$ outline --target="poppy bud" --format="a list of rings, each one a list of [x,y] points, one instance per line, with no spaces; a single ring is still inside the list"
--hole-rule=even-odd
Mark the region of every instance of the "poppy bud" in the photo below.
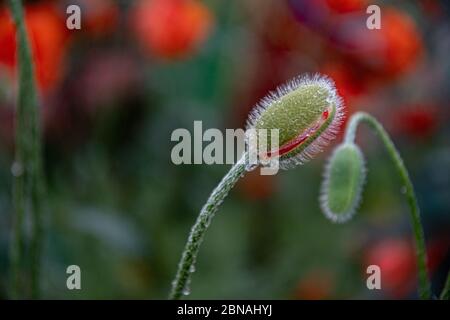
[[[263,155],[259,154],[261,158],[269,158],[273,155],[278,155],[280,168],[287,169],[303,163],[312,158],[334,139],[339,130],[344,117],[344,112],[341,99],[337,93],[333,81],[327,77],[318,75],[295,78],[289,82],[281,86],[260,101],[250,113],[247,123],[247,129],[267,130],[267,142],[269,151]],[[271,147],[271,134],[273,129],[278,130],[279,140],[278,146]]]
[[[337,147],[331,157],[326,167],[322,186],[321,205],[323,211],[327,218],[335,222],[341,223],[350,219],[355,212],[360,202],[362,190],[365,180],[366,173],[363,155],[359,148],[354,143],[344,143]]]

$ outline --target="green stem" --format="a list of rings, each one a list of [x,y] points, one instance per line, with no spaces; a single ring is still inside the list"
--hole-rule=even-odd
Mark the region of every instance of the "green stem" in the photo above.
[[[449,300],[450,298],[450,271],[447,276],[446,282],[440,296],[441,301],[442,300]]]
[[[400,155],[388,134],[380,123],[375,118],[368,114],[363,112],[358,112],[353,115],[347,128],[345,139],[346,142],[354,142],[357,128],[360,122],[364,122],[376,132],[381,139],[388,152],[388,153],[392,160],[405,188],[408,204],[410,208],[412,228],[415,239],[417,264],[419,279],[419,294],[421,299],[431,299],[431,290],[427,270],[427,264],[426,249],[423,230],[420,218],[420,211],[415,194],[413,185],[411,181],[407,170]]]
[[[17,32],[16,36],[18,52],[19,86],[16,114],[16,156],[13,173],[14,177],[14,200],[16,213],[13,226],[14,235],[11,250],[11,264],[13,284],[13,296],[17,298],[23,295],[21,284],[21,271],[23,264],[25,242],[23,232],[23,225],[25,214],[29,212],[31,216],[32,230],[30,249],[30,265],[31,297],[38,298],[39,292],[39,285],[42,227],[41,219],[43,207],[43,193],[44,187],[43,178],[40,121],[36,90],[32,56],[27,35],[22,4],[20,0],[10,0],[11,9],[15,21]]]
[[[168,299],[180,299],[183,294],[187,294],[190,289],[189,288],[191,275],[194,270],[199,249],[206,232],[212,220],[220,205],[233,187],[239,179],[245,173],[246,161],[246,153],[242,157],[230,170],[211,194],[202,209],[193,227],[192,228],[180,260],[176,276],[172,284],[172,289]]]
[[[24,200],[24,179],[23,174],[18,173],[16,177],[13,189],[13,197],[15,212],[12,223],[13,223],[13,234],[10,253],[11,253],[10,263],[12,286],[12,291],[11,296],[14,300],[20,298],[23,290],[22,286],[24,247],[24,243],[23,224],[25,211]],[[16,170],[21,172],[20,164],[16,162],[13,166],[12,171]]]

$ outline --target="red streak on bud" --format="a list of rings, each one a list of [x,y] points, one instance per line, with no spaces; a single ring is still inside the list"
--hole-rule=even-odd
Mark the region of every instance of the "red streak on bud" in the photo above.
[[[306,141],[310,136],[314,135],[317,131],[326,121],[329,117],[330,113],[329,112],[329,107],[322,114],[322,115],[316,123],[302,132],[296,137],[283,145],[277,150],[273,151],[270,151],[266,153],[261,155],[261,159],[267,159],[277,154],[280,156],[284,155],[288,153]]]

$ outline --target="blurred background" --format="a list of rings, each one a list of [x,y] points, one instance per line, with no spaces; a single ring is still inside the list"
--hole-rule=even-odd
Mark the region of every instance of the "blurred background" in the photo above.
[[[448,123],[450,112],[450,3],[445,0],[389,1],[348,0],[141,0],[129,1],[95,0],[25,1],[27,26],[33,51],[43,122],[47,190],[42,281],[44,298],[70,299],[133,298],[143,299],[166,298],[189,230],[209,193],[228,169],[228,165],[174,165],[171,161],[171,132],[178,127],[193,131],[193,120],[203,120],[203,128],[244,128],[247,113],[267,92],[298,74],[321,71],[334,79],[349,114],[364,109],[378,118],[386,127],[404,157],[418,195],[425,229],[434,294],[441,291],[450,263],[450,148]],[[192,292],[188,298],[321,299],[396,299],[417,297],[415,261],[407,207],[400,182],[381,144],[366,127],[359,130],[358,140],[367,158],[368,180],[358,214],[346,225],[333,225],[320,211],[318,199],[323,167],[331,149],[304,166],[272,176],[262,176],[256,171],[245,176],[225,201],[206,236],[192,281]],[[0,299],[9,297],[9,250],[13,210],[11,165],[14,159],[14,109],[17,90],[14,27],[5,1],[0,1]],[[366,269],[369,264],[378,264],[382,271],[382,290],[368,291]],[[72,3],[81,6],[81,30],[66,29],[66,7]],[[381,7],[381,30],[366,29],[366,8],[371,3]],[[66,290],[67,265],[80,265],[82,290]]]

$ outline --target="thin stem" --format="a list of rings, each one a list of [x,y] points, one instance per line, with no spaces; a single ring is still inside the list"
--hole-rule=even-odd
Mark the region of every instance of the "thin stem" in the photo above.
[[[15,179],[13,190],[13,197],[15,212],[12,220],[13,226],[13,235],[11,243],[10,258],[10,263],[12,286],[12,291],[11,296],[13,299],[17,299],[21,296],[23,288],[22,280],[23,272],[24,244],[23,224],[25,211],[24,198],[24,175],[19,173]],[[13,173],[16,170],[21,171],[20,165],[16,162],[12,168]]]
[[[413,232],[415,239],[417,264],[419,276],[419,294],[421,299],[431,299],[431,293],[430,284],[427,271],[427,264],[426,249],[423,230],[420,218],[420,211],[412,182],[411,181],[407,170],[400,155],[388,134],[380,123],[375,118],[368,114],[363,112],[358,112],[352,116],[346,131],[345,142],[354,142],[357,128],[360,122],[364,122],[376,132],[381,139],[389,154],[401,179],[404,186],[411,215],[410,215]]]
[[[18,65],[19,73],[19,88],[16,113],[16,158],[13,166],[14,184],[14,199],[16,215],[14,219],[14,235],[11,250],[11,266],[13,277],[13,294],[17,299],[22,293],[21,284],[21,271],[23,264],[25,242],[23,232],[23,225],[25,213],[31,213],[32,231],[30,249],[30,265],[31,297],[37,298],[39,293],[39,283],[42,229],[41,217],[43,208],[43,193],[44,187],[43,178],[40,121],[36,90],[32,57],[24,21],[23,7],[20,0],[10,0],[11,7],[17,30]]]
[[[246,160],[246,153],[244,153],[240,160],[234,165],[211,194],[202,209],[195,223],[192,228],[180,260],[177,273],[175,279],[172,284],[172,289],[168,299],[180,299],[183,294],[189,293],[190,278],[193,271],[194,271],[196,260],[200,246],[211,221],[218,209],[220,205],[238,180],[242,177],[245,172]]]
[[[441,293],[440,298],[442,300],[449,300],[450,298],[450,271],[447,275],[447,278],[443,289]]]

